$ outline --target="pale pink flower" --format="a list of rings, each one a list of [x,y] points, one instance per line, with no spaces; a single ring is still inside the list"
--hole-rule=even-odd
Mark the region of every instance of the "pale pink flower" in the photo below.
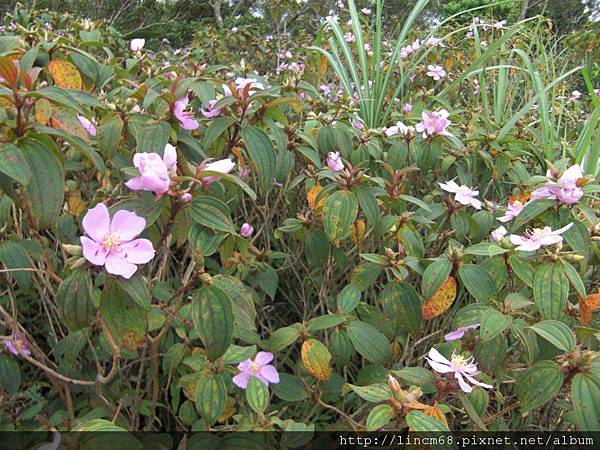
[[[12,354],[16,356],[23,355],[30,356],[31,352],[29,348],[29,344],[23,333],[18,332],[12,334],[10,339],[4,339],[3,343]]]
[[[249,237],[253,234],[254,230],[254,227],[251,225],[247,223],[244,223],[241,227],[240,231],[240,235],[243,237]]]
[[[84,257],[92,264],[98,266],[104,266],[108,273],[121,276],[128,279],[138,270],[136,264],[144,264],[153,259],[155,252],[151,241],[144,239],[135,239],[145,229],[146,220],[131,211],[123,210],[117,211],[111,219],[107,208],[104,204],[100,203],[87,212],[82,221],[83,228],[87,236],[80,236]]]
[[[78,120],[88,134],[92,136],[96,136],[95,120],[93,118],[92,121],[81,115],[77,115]]]
[[[389,137],[394,137],[392,136],[400,135],[406,139],[410,139],[414,138],[416,132],[414,127],[405,125],[403,122],[399,121],[395,125],[384,129],[384,133]]]
[[[344,40],[347,42],[351,43],[356,41],[356,39],[354,35],[350,32],[346,32],[348,33],[344,34]]]
[[[562,242],[563,240],[562,234],[573,226],[573,222],[566,226],[554,231],[548,226],[541,229],[539,228],[530,229],[525,232],[523,236],[514,235],[510,235],[510,241],[515,245],[517,245],[516,250],[523,251],[535,251],[542,247],[554,245]]]
[[[362,8],[361,11],[363,14],[367,15],[371,14],[372,10],[369,8]]]
[[[464,185],[459,186],[455,181],[451,180],[446,183],[438,183],[441,188],[446,191],[455,194],[454,198],[458,202],[463,205],[469,205],[477,209],[482,209],[481,201],[475,198],[480,192],[472,188]]]
[[[265,89],[264,85],[253,78],[245,78],[239,77],[234,80],[238,90],[243,92],[246,86],[250,86],[247,93],[251,94],[253,91]]]
[[[329,152],[327,156],[327,160],[326,160],[328,168],[332,171],[335,172],[339,172],[343,170],[344,169],[344,165],[339,152]]]
[[[594,94],[598,97],[600,97],[600,88],[596,88],[598,89],[594,89]]]
[[[222,114],[222,108],[215,108],[217,101],[218,100],[214,99],[209,101],[205,109],[201,111],[203,116],[206,118],[213,118],[217,117]]]
[[[501,226],[491,232],[491,239],[495,242],[499,242],[508,232],[504,226]]]
[[[447,127],[452,123],[448,119],[449,113],[444,109],[434,112],[422,111],[422,121],[415,126],[416,130],[423,135],[423,138],[438,136],[438,135],[445,136],[453,136],[447,131]]]
[[[192,196],[190,193],[186,192],[181,195],[181,201],[184,203],[188,203],[192,200]]]
[[[140,176],[131,179],[124,184],[130,189],[150,191],[160,196],[168,191],[170,187],[171,176],[176,173],[177,161],[177,156],[176,149],[171,144],[167,144],[163,153],[163,157],[156,153],[135,153],[133,160],[134,166],[139,170]]]
[[[189,111],[185,111],[188,105],[189,101],[188,96],[186,95],[175,102],[173,106],[173,113],[184,129],[189,130],[196,130],[199,126],[199,122],[194,119],[193,113]]]
[[[425,45],[433,47],[440,46],[442,46],[443,39],[434,37],[435,36],[430,36],[425,43]]]
[[[246,388],[250,377],[254,377],[267,386],[271,383],[276,385],[280,381],[278,372],[275,366],[268,364],[273,360],[274,356],[271,352],[258,352],[254,360],[248,359],[240,363],[237,367],[240,373],[233,377],[232,381],[237,386],[245,390]]]
[[[584,194],[583,190],[577,184],[578,180],[584,176],[583,172],[580,166],[576,164],[567,169],[559,179],[555,181],[550,181],[544,186],[533,191],[532,195],[532,199],[555,199],[565,204],[570,205],[578,202]],[[546,177],[551,178],[553,174],[548,170]]]
[[[211,171],[226,174],[230,173],[235,167],[235,163],[229,158],[219,160],[206,164],[202,165],[198,168],[203,171]],[[201,178],[204,185],[208,186],[213,183],[219,181],[220,177],[218,176],[205,176]]]
[[[476,329],[480,327],[480,323],[476,323],[474,324],[461,327],[460,327],[444,336],[446,342],[460,339],[465,335],[467,331],[472,329]]]
[[[571,93],[571,97],[570,100],[573,101],[579,100],[582,96],[582,94],[580,91],[576,90],[575,90]]]
[[[445,77],[446,76],[446,72],[443,67],[436,65],[428,65],[428,70],[427,75],[433,78],[433,80],[437,81]]]
[[[353,119],[351,122],[352,127],[358,130],[362,130],[366,127],[365,126],[361,121],[357,119]]]
[[[498,218],[499,221],[505,223],[510,221],[518,216],[525,206],[526,205],[516,199],[514,202],[508,204],[507,209],[505,215]]]
[[[430,365],[436,372],[444,374],[448,373],[452,373],[458,382],[462,391],[469,394],[473,389],[467,382],[467,381],[473,385],[479,386],[488,389],[493,389],[493,386],[477,381],[474,377],[479,374],[476,364],[473,357],[468,358],[454,352],[450,360],[447,359],[434,348],[431,348],[426,358]]]
[[[413,105],[410,103],[405,103],[402,108],[401,110],[402,114],[407,115],[411,113],[413,108]]]
[[[130,47],[131,51],[138,53],[141,51],[145,44],[145,39],[139,38],[135,38],[137,39],[132,39],[130,42]]]

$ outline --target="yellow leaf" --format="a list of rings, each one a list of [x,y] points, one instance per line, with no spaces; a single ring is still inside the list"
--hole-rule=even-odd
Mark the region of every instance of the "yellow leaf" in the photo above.
[[[435,419],[436,419],[442,423],[447,427],[448,427],[448,423],[442,411],[436,406],[428,406],[427,408],[423,410],[424,414]]]
[[[437,291],[431,298],[427,300],[423,306],[423,319],[430,319],[440,315],[449,309],[455,299],[457,290],[456,281],[452,276],[448,276]]]
[[[359,219],[353,224],[351,228],[351,232],[350,236],[352,241],[357,245],[363,242],[365,237],[365,228],[366,230],[365,220]]]
[[[77,189],[70,194],[68,198],[68,209],[71,214],[78,216],[82,214],[87,208],[87,204],[82,200],[81,193],[79,189]]]
[[[322,190],[322,187],[318,184],[314,185],[307,193],[307,199],[310,209],[317,210],[322,209],[323,206],[326,200],[326,197],[321,198],[317,203],[317,198],[319,194]]]
[[[303,364],[306,369],[311,375],[319,380],[325,381],[329,379],[331,375],[331,369],[330,365],[331,355],[329,351],[320,341],[313,339],[308,339],[303,343],[301,351],[301,356]]]
[[[47,65],[56,86],[63,88],[82,89],[82,79],[80,74],[76,67],[68,61],[60,60],[53,60]]]
[[[52,114],[52,108],[53,110],[51,103],[47,99],[41,98],[36,102],[35,107],[35,117],[36,121],[43,125],[48,125],[49,121]]]

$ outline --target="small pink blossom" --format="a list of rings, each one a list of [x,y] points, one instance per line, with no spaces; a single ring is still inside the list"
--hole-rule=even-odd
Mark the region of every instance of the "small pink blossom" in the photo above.
[[[477,209],[482,209],[481,201],[475,198],[480,192],[472,188],[464,185],[459,186],[455,181],[451,180],[446,183],[438,183],[441,188],[446,191],[455,194],[455,200],[463,205],[469,205]]]
[[[188,192],[186,192],[182,194],[180,198],[183,203],[189,203],[192,199],[192,195]]]
[[[399,121],[395,125],[384,129],[384,133],[389,137],[392,137],[397,135],[401,135],[404,139],[409,140],[415,137],[416,132],[414,127],[405,125],[403,122]]]
[[[188,96],[186,95],[175,102],[173,106],[173,113],[184,129],[189,130],[196,130],[199,126],[199,122],[194,119],[193,113],[189,111],[185,111],[188,105],[189,101]]]
[[[246,238],[252,236],[252,235],[254,232],[254,227],[251,225],[247,223],[245,223],[241,226],[240,233],[241,236]]]
[[[235,385],[242,389],[246,389],[250,377],[254,377],[267,386],[271,383],[276,385],[280,381],[278,372],[275,366],[268,364],[273,360],[274,356],[271,352],[258,352],[254,360],[248,359],[240,363],[237,367],[240,373],[234,376],[232,380]]]
[[[501,226],[491,232],[491,239],[496,243],[500,241],[508,232],[504,226]]]
[[[474,377],[479,374],[476,364],[473,357],[468,358],[454,352],[450,360],[447,359],[434,348],[431,348],[426,358],[430,365],[436,372],[444,374],[448,373],[452,373],[457,380],[462,391],[469,394],[473,389],[467,382],[467,381],[473,385],[479,386],[488,389],[493,389],[493,386],[477,381]]]
[[[428,70],[427,75],[433,78],[433,80],[437,81],[445,77],[446,76],[446,72],[443,67],[436,65],[428,65]]]
[[[351,43],[356,41],[356,39],[352,32],[346,32],[348,33],[344,34],[344,40],[347,42]]]
[[[85,117],[81,115],[77,115],[77,117],[80,123],[88,134],[92,136],[96,136],[96,130],[95,125],[96,123],[94,119],[91,121]]]
[[[201,111],[203,116],[206,118],[214,118],[220,116],[222,113],[222,108],[215,108],[217,101],[218,100],[214,99],[209,101],[205,109]]]
[[[452,123],[448,119],[449,113],[444,108],[442,110],[435,112],[422,111],[422,121],[415,126],[416,130],[423,135],[423,138],[438,136],[453,136],[447,131],[447,127]]]
[[[578,202],[584,194],[583,190],[578,185],[578,180],[584,176],[583,172],[580,166],[576,164],[567,169],[560,178],[554,182],[550,181],[544,186],[533,191],[532,195],[532,199],[555,199],[565,204],[570,205]],[[548,170],[546,177],[552,178],[552,172]]]
[[[171,177],[176,173],[177,161],[177,156],[176,149],[171,144],[167,144],[163,153],[163,157],[156,153],[135,153],[133,160],[134,166],[139,170],[140,176],[131,179],[124,184],[130,189],[150,191],[160,196],[168,191],[170,187]]]
[[[353,119],[351,122],[352,127],[358,130],[362,130],[366,127],[365,126],[361,121],[357,119]]]
[[[405,103],[402,108],[401,110],[402,114],[407,115],[411,113],[413,108],[413,105],[410,103]]]
[[[526,205],[521,202],[517,200],[515,202],[509,203],[505,215],[498,218],[499,222],[505,223],[510,221],[518,216],[525,206]]]
[[[230,173],[235,167],[235,163],[229,158],[219,160],[206,164],[200,165],[198,169],[201,171],[208,171],[217,172],[221,173],[226,174]],[[201,179],[204,186],[208,186],[220,180],[220,176],[205,176],[201,178]]]
[[[526,231],[523,236],[514,235],[510,235],[510,241],[515,245],[517,245],[516,250],[523,251],[535,251],[543,247],[554,245],[562,242],[563,240],[562,234],[573,226],[573,222],[566,226],[554,231],[548,226],[541,229],[537,228],[531,229]]]
[[[153,259],[155,252],[151,241],[144,239],[135,239],[145,229],[146,220],[131,211],[123,210],[117,211],[111,219],[107,208],[104,204],[100,203],[88,211],[82,221],[83,228],[87,236],[80,236],[84,257],[92,264],[98,266],[104,266],[108,273],[121,276],[128,279],[138,270],[136,264],[144,264]]]
[[[31,356],[31,351],[29,348],[29,344],[23,333],[18,332],[12,334],[11,339],[4,339],[3,343],[6,347],[12,354],[16,356],[22,355]]]
[[[444,338],[446,342],[460,339],[465,335],[467,331],[472,329],[476,329],[480,327],[480,323],[476,323],[474,324],[461,327],[460,327],[450,333],[446,334]]]
[[[137,39],[132,39],[130,42],[130,48],[132,52],[138,53],[141,51],[145,44],[145,39],[139,38],[135,38]]]
[[[332,152],[328,153],[326,162],[329,169],[334,172],[339,172],[343,170],[344,169],[344,165],[339,152]]]

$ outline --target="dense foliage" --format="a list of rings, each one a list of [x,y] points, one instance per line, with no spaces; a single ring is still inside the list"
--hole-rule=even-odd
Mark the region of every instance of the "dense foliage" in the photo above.
[[[515,23],[476,17],[460,26],[453,19],[420,31],[412,26],[428,2],[420,0],[395,36],[383,31],[381,7],[357,9],[350,0],[336,17],[330,16],[309,44],[285,35],[247,37],[252,44],[239,49],[215,48],[211,39],[177,51],[166,43],[149,52],[140,36],[122,34],[103,22],[23,9],[5,18],[0,43],[0,422],[1,430],[382,430],[600,430],[599,323],[595,311],[600,308],[600,134],[600,93],[593,65],[577,65],[587,55],[562,48],[544,18]]]

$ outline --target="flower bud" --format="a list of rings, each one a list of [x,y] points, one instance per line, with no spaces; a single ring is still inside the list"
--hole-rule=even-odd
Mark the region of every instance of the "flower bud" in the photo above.
[[[186,192],[181,195],[181,201],[185,203],[189,203],[192,199],[192,195],[191,194]]]
[[[251,236],[253,234],[254,230],[254,229],[251,224],[245,223],[241,226],[240,233],[241,236],[246,238]]]
[[[69,254],[73,256],[81,256],[82,254],[82,247],[78,245],[66,244],[62,244],[63,249]]]
[[[393,393],[397,393],[401,391],[401,387],[397,380],[391,375],[389,375],[388,378],[388,385]]]

